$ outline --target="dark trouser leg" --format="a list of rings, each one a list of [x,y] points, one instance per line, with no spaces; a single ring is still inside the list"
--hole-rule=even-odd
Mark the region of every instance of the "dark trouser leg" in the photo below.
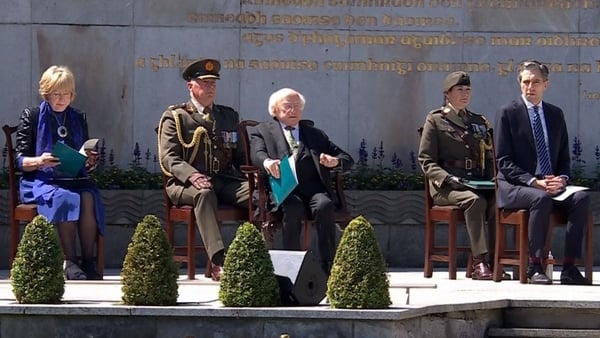
[[[283,223],[282,231],[283,247],[286,250],[300,250],[301,246],[300,242],[301,228],[302,223],[305,217],[305,209],[304,204],[299,196],[291,193],[284,201],[281,206],[283,217],[282,223]]]
[[[317,231],[318,237],[318,249],[322,262],[329,264],[332,262],[335,254],[335,225],[334,204],[327,194],[323,193],[318,193],[313,195],[309,204],[314,220],[314,225]]]
[[[582,246],[584,234],[587,224],[586,224],[590,206],[590,202],[588,194],[582,191],[575,193],[564,201],[560,202],[554,202],[557,206],[565,208],[568,216],[568,223],[566,229],[565,247],[564,256],[570,258],[581,258]]]

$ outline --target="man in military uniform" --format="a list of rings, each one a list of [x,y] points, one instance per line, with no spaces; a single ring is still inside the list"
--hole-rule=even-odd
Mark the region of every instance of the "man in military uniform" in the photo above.
[[[484,116],[470,111],[466,108],[471,98],[470,76],[460,71],[449,74],[443,83],[444,105],[428,113],[423,128],[419,149],[418,159],[422,169],[430,183],[430,190],[435,205],[458,205],[464,212],[474,262],[472,278],[479,280],[492,280],[492,275],[490,251],[492,241],[488,242],[489,236],[494,234],[493,227],[495,223],[495,208],[494,189],[472,189],[462,184],[463,180],[492,180],[493,174],[492,139],[490,125]]]
[[[216,93],[216,83],[219,78],[220,63],[216,60],[202,59],[192,63],[183,71],[182,76],[187,84],[191,99],[186,103],[169,106],[160,119],[158,135],[158,150],[161,169],[168,178],[165,189],[172,202],[177,205],[193,205],[199,231],[212,263],[212,279],[216,281],[220,280],[225,254],[225,248],[216,217],[218,203],[222,203],[247,207],[249,196],[248,182],[236,168],[245,162],[244,150],[237,135],[237,129],[240,118],[238,112],[229,107],[214,104]]]

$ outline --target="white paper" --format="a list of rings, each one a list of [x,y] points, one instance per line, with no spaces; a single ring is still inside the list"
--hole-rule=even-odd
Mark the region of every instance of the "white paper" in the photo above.
[[[552,198],[557,201],[562,201],[574,193],[578,191],[586,190],[590,189],[587,187],[581,186],[567,185],[565,191],[558,195]]]

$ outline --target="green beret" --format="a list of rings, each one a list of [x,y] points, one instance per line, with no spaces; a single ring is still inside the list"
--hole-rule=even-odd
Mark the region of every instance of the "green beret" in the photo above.
[[[459,85],[470,86],[471,84],[469,75],[465,72],[461,71],[457,71],[457,72],[450,73],[445,79],[443,85],[443,92],[447,92],[448,91],[453,87]]]
[[[182,74],[183,79],[187,81],[194,79],[220,79],[219,73],[221,66],[219,61],[212,59],[202,59],[193,62],[187,66],[184,70]]]

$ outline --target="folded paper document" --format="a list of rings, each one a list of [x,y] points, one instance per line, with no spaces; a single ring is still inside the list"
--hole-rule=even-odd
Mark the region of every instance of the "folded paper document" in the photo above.
[[[281,159],[280,164],[280,178],[274,178],[273,176],[269,176],[269,181],[271,188],[272,193],[275,200],[276,205],[279,206],[295,188],[298,184],[298,180],[296,175],[294,158],[286,155]]]
[[[495,185],[494,181],[490,180],[468,180],[464,179],[459,182],[466,186],[473,189],[494,189]]]
[[[568,185],[562,193],[558,195],[553,197],[554,200],[561,201],[565,200],[568,197],[572,194],[578,191],[586,190],[590,189],[588,187],[569,185]]]
[[[95,150],[97,147],[98,139],[89,139],[84,144],[79,151],[61,142],[57,142],[54,147],[52,154],[60,160],[60,164],[57,168],[63,176],[70,177],[76,177],[81,169],[84,167],[87,159],[86,150]]]

